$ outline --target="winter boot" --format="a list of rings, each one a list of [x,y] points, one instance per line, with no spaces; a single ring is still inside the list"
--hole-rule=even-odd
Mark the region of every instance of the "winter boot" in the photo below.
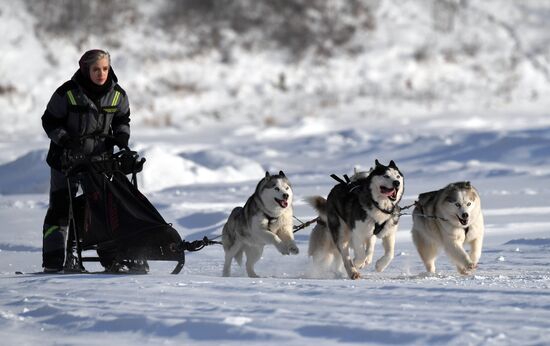
[[[57,272],[63,269],[65,257],[65,248],[67,240],[67,227],[52,225],[44,225],[43,232],[43,261],[42,265],[45,269],[45,272]]]

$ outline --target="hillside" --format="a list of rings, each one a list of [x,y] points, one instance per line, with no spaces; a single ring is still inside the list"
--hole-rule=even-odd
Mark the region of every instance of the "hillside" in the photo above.
[[[550,325],[550,155],[549,76],[550,1],[489,0],[287,0],[283,1],[215,0],[86,1],[82,0],[0,0],[0,121],[0,288],[0,340],[7,345],[286,345],[548,345]],[[131,147],[147,160],[137,180],[140,189],[162,216],[186,241],[218,237],[232,209],[245,204],[263,175],[283,170],[292,183],[295,226],[318,216],[305,199],[314,195],[326,196],[336,182],[330,177],[370,168],[376,159],[385,164],[394,159],[405,179],[402,207],[412,204],[421,193],[438,189],[452,182],[469,180],[480,192],[485,228],[482,258],[474,275],[459,275],[446,254],[438,258],[436,275],[427,275],[411,239],[412,211],[404,209],[396,236],[395,258],[384,272],[377,273],[372,264],[362,269],[362,280],[349,280],[334,272],[317,270],[308,255],[311,226],[294,234],[300,254],[286,257],[268,244],[256,268],[261,278],[251,278],[234,262],[231,277],[222,277],[225,250],[217,244],[186,254],[186,263],[180,275],[170,275],[174,262],[152,261],[149,275],[89,274],[16,275],[41,271],[43,221],[49,204],[50,172],[45,160],[49,141],[41,128],[40,118],[52,92],[75,72],[81,52],[98,46],[112,52],[114,68],[130,98],[132,113]],[[87,270],[101,270],[99,263],[85,262]],[[374,256],[378,260],[384,248],[378,241]],[[96,256],[92,249],[83,255]]]
[[[101,2],[70,1],[61,7],[58,2],[0,0],[0,29],[6,34],[0,44],[0,103],[3,125],[0,131],[8,135],[18,131],[40,133],[39,118],[53,90],[75,71],[79,57],[85,49],[101,47],[112,52],[114,69],[131,98],[134,123],[156,127],[192,128],[227,122],[284,125],[305,117],[349,119],[362,119],[376,125],[380,118],[398,120],[404,112],[421,119],[448,117],[453,120],[456,113],[487,119],[489,127],[501,121],[516,121],[519,128],[527,122],[510,115],[515,110],[545,111],[550,104],[545,96],[550,90],[550,4],[545,1],[412,1],[316,1],[294,0],[275,3],[244,0],[234,2],[194,1]]]

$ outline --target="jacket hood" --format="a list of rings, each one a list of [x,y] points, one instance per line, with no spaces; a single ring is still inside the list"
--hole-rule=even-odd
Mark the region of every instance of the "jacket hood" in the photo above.
[[[108,78],[106,82],[101,86],[96,84],[92,82],[89,76],[83,74],[80,69],[75,72],[71,79],[79,85],[83,89],[87,96],[93,99],[97,99],[108,93],[118,82],[118,78],[113,69],[110,65],[109,71]]]

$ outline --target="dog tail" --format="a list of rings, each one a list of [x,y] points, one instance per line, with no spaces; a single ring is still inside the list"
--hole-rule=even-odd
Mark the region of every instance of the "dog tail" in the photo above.
[[[306,202],[312,206],[318,212],[320,219],[326,223],[327,221],[327,201],[324,197],[320,196],[309,196],[311,197],[306,197]]]

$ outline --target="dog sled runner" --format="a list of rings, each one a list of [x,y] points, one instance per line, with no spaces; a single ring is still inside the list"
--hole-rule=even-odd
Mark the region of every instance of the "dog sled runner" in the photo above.
[[[65,159],[65,169],[69,191],[69,233],[66,258],[64,268],[65,272],[86,272],[82,262],[100,262],[107,272],[147,273],[149,269],[148,261],[173,261],[177,263],[171,274],[179,274],[185,263],[185,251],[197,251],[208,245],[216,243],[205,237],[201,240],[190,242],[183,240],[175,229],[165,221],[158,211],[140,191],[137,186],[137,175],[142,169],[145,159],[139,157],[137,153],[128,149],[114,154],[88,157],[80,155],[67,155]],[[80,183],[83,193],[73,199],[71,189],[70,179],[75,179]],[[83,256],[88,250],[95,250],[98,256]],[[131,180],[126,176],[131,175]]]

